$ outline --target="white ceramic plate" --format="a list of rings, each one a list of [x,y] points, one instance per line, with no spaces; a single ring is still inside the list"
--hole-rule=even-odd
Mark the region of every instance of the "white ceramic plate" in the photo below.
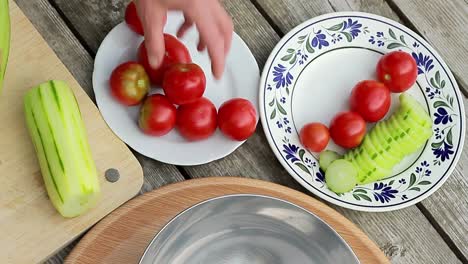
[[[296,180],[313,193],[330,202],[348,208],[365,211],[387,211],[399,209],[416,203],[427,197],[439,188],[452,173],[461,154],[465,132],[465,113],[458,86],[450,70],[435,50],[425,41],[411,30],[396,22],[376,15],[356,12],[345,12],[322,15],[305,22],[291,31],[280,41],[271,54],[265,66],[260,84],[260,115],[267,138],[278,160]],[[419,71],[416,85],[408,91],[425,107],[433,120],[433,136],[428,140],[427,144],[416,153],[406,158],[395,168],[391,176],[378,182],[356,187],[346,194],[338,195],[330,191],[325,185],[324,174],[318,167],[317,154],[306,151],[299,142],[298,132],[305,123],[316,121],[328,124],[337,112],[349,109],[348,102],[351,89],[358,81],[366,79],[375,79],[375,67],[381,55],[395,50],[402,50],[413,55],[417,62]],[[397,94],[393,94],[391,113],[399,102]],[[327,147],[343,153],[345,151],[332,143]]]
[[[196,142],[189,142],[182,138],[175,129],[163,137],[151,137],[141,132],[137,124],[139,110],[139,106],[131,107],[126,107],[120,104],[111,96],[108,82],[113,69],[123,62],[137,59],[137,49],[143,38],[132,32],[125,23],[121,23],[111,30],[102,43],[96,55],[93,76],[93,87],[98,106],[104,119],[117,136],[136,151],[146,156],[162,162],[178,165],[194,165],[207,163],[221,158],[231,153],[243,143],[230,140],[223,136],[218,129],[214,135],[208,139]],[[234,34],[231,50],[226,61],[226,67],[222,80],[216,81],[211,73],[211,65],[207,52],[199,53],[196,49],[198,38],[197,31],[193,28],[181,39],[190,51],[193,61],[202,67],[206,75],[207,85],[204,96],[208,98],[218,107],[225,101],[233,98],[240,97],[250,100],[257,108],[258,96],[259,70],[255,59],[246,45],[238,35]],[[183,16],[177,12],[169,12],[167,24],[164,31],[174,35],[183,21]],[[151,93],[162,93],[162,89],[153,86]]]

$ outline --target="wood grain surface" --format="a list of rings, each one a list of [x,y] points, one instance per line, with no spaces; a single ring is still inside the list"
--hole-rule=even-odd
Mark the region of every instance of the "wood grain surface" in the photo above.
[[[169,221],[180,212],[200,202],[217,197],[230,194],[260,194],[283,199],[305,208],[319,217],[337,231],[350,246],[363,264],[389,263],[388,259],[368,237],[351,222],[328,206],[300,192],[275,184],[257,180],[239,178],[235,177],[217,177],[192,180],[170,185],[141,196],[127,203],[106,217],[85,236],[66,260],[66,264],[123,263],[137,263],[154,235]]]
[[[3,93],[0,99],[0,118],[2,122],[0,133],[0,209],[0,260],[4,263],[34,263],[44,260],[65,244],[70,242],[110,212],[134,196],[143,184],[143,172],[138,162],[129,150],[112,132],[105,124],[96,107],[17,6],[12,2],[10,8],[12,30],[11,49]],[[34,149],[25,126],[23,108],[23,96],[27,90],[49,79],[57,79],[66,81],[75,93],[87,129],[90,146],[97,168],[102,190],[101,200],[96,207],[83,215],[72,219],[66,219],[59,215],[50,202],[45,189]],[[104,171],[110,168],[119,169],[121,179],[115,183],[110,183],[105,180]]]

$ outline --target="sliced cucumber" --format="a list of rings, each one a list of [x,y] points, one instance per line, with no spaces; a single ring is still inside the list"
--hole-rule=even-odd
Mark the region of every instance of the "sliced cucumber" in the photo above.
[[[377,132],[377,128],[373,129],[372,129],[368,135],[370,141],[375,149],[379,155],[381,155],[384,160],[388,163],[388,166],[392,167],[400,161],[400,159],[396,156],[387,151],[384,147],[385,143],[382,143],[383,140],[380,139]]]
[[[386,169],[379,166],[375,161],[371,159],[368,153],[367,153],[363,147],[359,147],[351,151],[351,155],[346,159],[351,162],[355,165],[358,170],[358,174],[357,179],[360,184],[364,184],[373,180],[380,177],[384,177],[388,176],[391,170]]]
[[[425,127],[430,127],[432,126],[432,122],[431,118],[420,103],[414,98],[410,95],[406,93],[402,93],[399,97],[400,103],[400,111],[410,116],[421,125]]]
[[[385,122],[385,125],[389,125],[388,126],[392,131],[395,135],[399,135],[397,140],[399,148],[402,150],[405,155],[406,155],[413,152],[418,148],[419,144],[416,144],[413,140],[406,132],[397,122],[395,117],[393,116]]]
[[[380,141],[379,141],[385,151],[391,155],[398,158],[400,161],[404,156],[403,152],[395,145],[397,144],[390,133],[384,125],[383,126],[384,122],[378,122],[372,131],[375,131],[376,136],[378,137]]]
[[[397,124],[399,126],[409,135],[416,146],[416,147],[420,147],[423,143],[424,144],[427,139],[429,139],[432,134],[432,129],[428,127],[425,127],[421,126],[415,122],[411,122],[412,120],[408,118],[406,122],[401,115],[394,115],[394,120]]]
[[[391,169],[394,165],[395,163],[383,155],[381,154],[384,152],[381,152],[376,148],[372,142],[370,137],[370,133],[366,135],[362,143],[362,147],[368,153],[372,160],[373,160],[381,167],[387,169]]]
[[[346,160],[342,159],[337,159],[330,163],[327,170],[325,174],[325,180],[327,185],[330,190],[336,193],[342,193],[347,192],[353,189],[357,182],[357,176],[358,172],[354,165],[350,162]]]
[[[342,157],[341,155],[334,151],[328,150],[324,150],[326,151],[321,152],[319,156],[319,165],[321,169],[322,169],[325,173],[328,167],[334,160],[341,159]]]

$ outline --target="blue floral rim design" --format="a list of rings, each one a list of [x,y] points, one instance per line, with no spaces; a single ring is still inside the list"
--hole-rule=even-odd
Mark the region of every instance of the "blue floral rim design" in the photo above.
[[[359,209],[359,207],[370,208],[378,208],[393,207],[405,204],[410,205],[425,198],[426,194],[436,187],[440,187],[440,183],[446,180],[448,176],[454,169],[454,162],[458,161],[461,154],[460,146],[463,142],[464,126],[464,122],[463,118],[464,114],[462,105],[459,98],[461,94],[456,89],[458,85],[453,83],[453,75],[447,71],[446,67],[442,67],[441,67],[446,76],[449,76],[450,85],[455,88],[456,98],[457,104],[462,114],[458,115],[459,123],[461,125],[460,134],[458,139],[458,143],[455,150],[451,150],[455,155],[444,174],[435,182],[433,182],[431,187],[409,200],[404,194],[402,198],[403,201],[398,203],[384,205],[365,205],[357,203],[348,202],[332,196],[324,192],[304,179],[298,171],[290,164],[286,158],[280,155],[283,160],[283,165],[287,164],[290,169],[302,180],[302,182],[313,188],[322,195],[326,196],[340,203],[347,204]],[[262,76],[262,81],[267,80],[271,72],[272,67],[274,67],[273,63],[276,59],[284,47],[291,39],[295,37],[305,29],[323,21],[339,18],[346,18],[351,22],[350,18],[359,18],[377,21],[398,29],[408,35],[417,40],[418,44],[423,46],[441,66],[446,64],[441,62],[431,49],[429,49],[421,38],[413,33],[408,31],[407,29],[401,28],[397,22],[392,23],[369,16],[355,15],[336,15],[338,16],[327,17],[306,25],[301,28],[297,27],[294,29],[295,33],[293,34],[285,41],[280,48],[274,48],[277,50],[276,54],[271,54],[268,60],[269,66],[268,71],[266,71],[266,76]],[[419,73],[420,73],[422,67],[428,71],[434,67],[430,58],[422,57],[422,54],[413,54],[417,62]],[[328,46],[328,42],[324,43],[324,38],[320,37],[321,32],[314,32],[316,40],[312,39],[312,46],[315,42],[315,47],[321,47],[319,45]],[[438,109],[434,116],[439,119],[439,123],[448,121],[448,118],[453,118],[442,111]],[[376,183],[374,190],[385,190],[392,194],[390,186],[380,186],[381,183]],[[270,134],[270,138],[274,138],[269,123],[265,121],[266,126],[264,126],[265,132],[267,131],[266,127],[268,127],[268,133]],[[265,82],[261,88],[263,92],[271,89],[271,87]],[[272,143],[276,146],[277,153],[281,153],[281,149],[279,147],[277,142],[269,139],[271,144]],[[293,77],[293,76],[280,80],[282,82],[286,82],[290,84]],[[277,69],[275,67],[275,72],[284,72],[285,69],[281,67]],[[374,193],[375,199],[378,200],[385,200],[385,197],[382,198]],[[264,103],[264,113],[267,114],[266,103],[261,101],[260,104]],[[374,41],[374,43],[380,41],[372,38],[368,41],[370,42]],[[279,74],[275,74],[275,78],[277,78]],[[298,168],[304,171],[299,165]],[[282,85],[279,81],[277,85]],[[437,152],[433,152],[436,156]],[[380,46],[380,43],[376,44]],[[425,184],[424,180],[422,184]],[[316,173],[321,173],[320,171]]]

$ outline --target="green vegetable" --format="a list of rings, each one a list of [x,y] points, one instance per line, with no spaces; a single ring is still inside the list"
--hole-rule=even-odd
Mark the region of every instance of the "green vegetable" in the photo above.
[[[4,77],[7,63],[8,59],[10,42],[10,24],[9,13],[8,0],[0,0],[0,94],[2,90]]]
[[[352,163],[358,170],[357,180],[359,184],[364,184],[382,179],[390,175],[394,166],[402,160],[405,156],[413,153],[423,146],[432,134],[432,121],[430,117],[419,103],[409,94],[404,93],[399,96],[400,102],[400,107],[389,119],[379,122],[365,137],[361,145],[345,154],[344,158]]]
[[[343,193],[352,190],[357,183],[357,176],[358,172],[354,165],[350,162],[346,160],[342,159],[338,159],[330,163],[325,174],[325,180],[328,188],[332,191],[336,193]]]
[[[334,151],[326,150],[322,152],[321,152],[319,156],[319,165],[321,169],[325,172],[332,161],[343,158],[341,156],[341,155]]]
[[[24,99],[24,109],[28,128],[36,151],[45,185],[51,201],[63,217],[74,217],[81,214],[96,204],[100,193],[100,189],[96,169],[86,137],[86,133],[79,108],[75,97],[70,88],[63,81],[49,81],[27,92]]]

